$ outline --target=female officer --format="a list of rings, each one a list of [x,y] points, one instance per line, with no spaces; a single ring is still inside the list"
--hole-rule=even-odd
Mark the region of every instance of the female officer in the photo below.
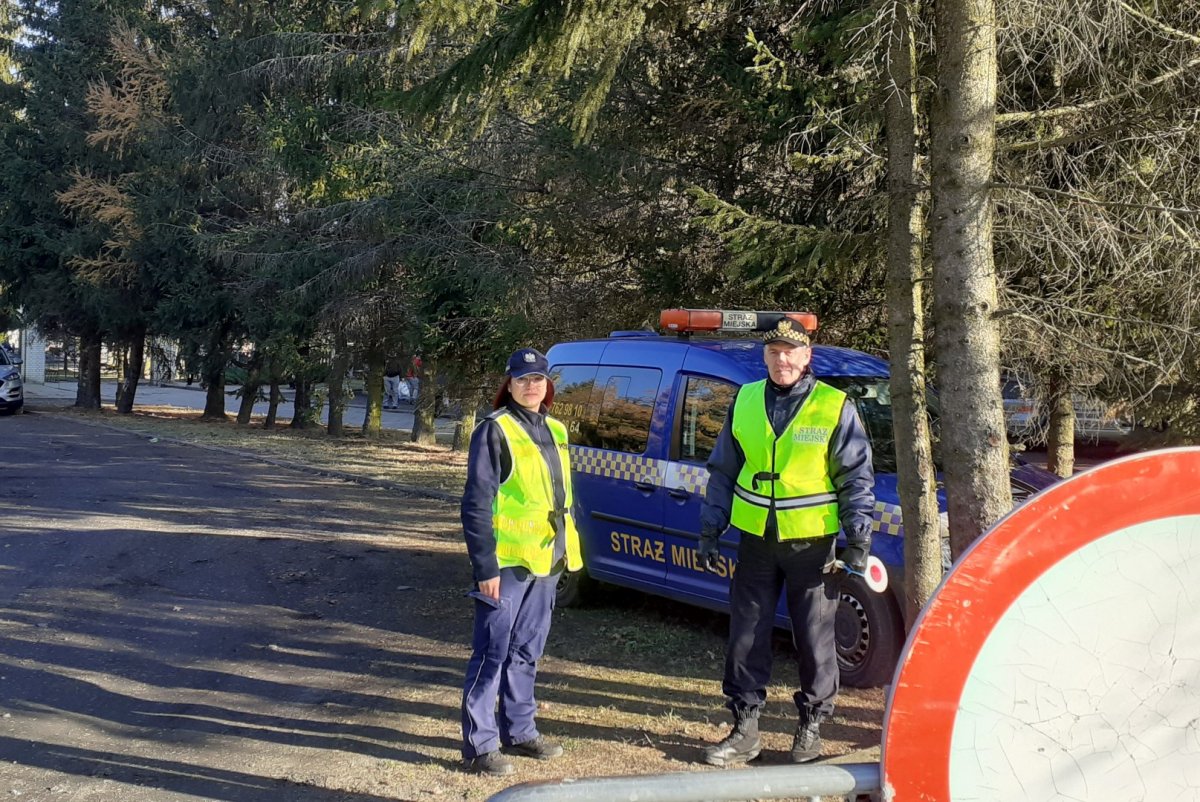
[[[562,755],[562,747],[543,738],[536,730],[534,688],[536,668],[548,635],[559,572],[582,568],[578,537],[571,512],[572,499],[566,427],[545,413],[554,396],[546,356],[530,347],[516,351],[508,361],[505,380],[496,397],[494,409],[474,431],[470,444],[467,481],[461,507],[461,517],[476,588],[468,594],[474,599],[475,619],[471,658],[467,669],[462,708],[463,754],[468,771],[502,776],[514,772],[513,764],[503,752],[545,760]]]

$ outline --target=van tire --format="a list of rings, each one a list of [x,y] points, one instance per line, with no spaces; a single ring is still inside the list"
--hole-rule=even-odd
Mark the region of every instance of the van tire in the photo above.
[[[842,683],[851,687],[877,687],[890,682],[905,639],[903,620],[894,595],[890,590],[880,593],[872,592],[861,577],[847,576],[841,581],[840,596],[835,625],[838,660]]]
[[[556,588],[555,607],[578,607],[586,604],[597,584],[583,569],[575,572],[563,571],[559,578]]]

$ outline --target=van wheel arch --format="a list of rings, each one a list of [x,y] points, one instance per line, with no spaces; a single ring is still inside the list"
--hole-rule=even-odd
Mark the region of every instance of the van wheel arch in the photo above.
[[[556,587],[555,596],[555,607],[577,607],[584,606],[592,597],[598,583],[587,574],[586,569],[582,569],[574,572],[564,571],[560,574]]]
[[[888,683],[891,679],[905,641],[905,630],[901,611],[894,595],[890,590],[880,593],[870,591],[861,577],[847,576],[841,582],[835,625],[838,663],[843,684],[852,687],[877,687]]]

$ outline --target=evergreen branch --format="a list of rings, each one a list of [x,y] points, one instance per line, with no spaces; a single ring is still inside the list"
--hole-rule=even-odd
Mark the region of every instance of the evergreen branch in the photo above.
[[[995,119],[998,127],[1016,123],[1052,119],[1079,114],[1097,109],[1137,95],[1143,91],[1163,84],[1189,72],[1200,65],[1200,55],[1171,70],[1150,80],[1108,96],[1077,104],[1040,110],[997,114]]]
[[[1120,0],[1119,5],[1122,9],[1131,15],[1140,19],[1152,26],[1169,35],[1187,40],[1195,44],[1200,44],[1200,36],[1173,27],[1155,18],[1150,16],[1128,4],[1125,0]]]
[[[470,51],[438,75],[396,96],[394,103],[428,117],[439,109],[447,109],[451,117],[461,115],[464,100],[477,95],[475,109],[480,116],[476,130],[480,132],[497,112],[506,91],[522,94],[537,103],[544,102],[559,82],[571,77],[584,51],[598,54],[581,96],[574,102],[570,116],[577,142],[585,139],[608,93],[627,49],[643,30],[647,13],[641,0],[533,0],[501,14],[493,32],[474,45]],[[509,86],[521,78],[536,78],[519,87]]]
[[[999,149],[1009,152],[1018,153],[1033,151],[1043,151],[1077,143],[1119,131],[1127,125],[1129,121],[1122,121],[1098,128],[1084,131],[1076,131],[1057,137],[1043,140],[1039,139],[1014,142],[998,145]]]
[[[486,37],[468,53],[437,76],[400,95],[400,104],[427,116],[444,105],[456,106],[460,100],[508,77],[522,64],[526,64],[530,53],[546,48],[562,34],[572,5],[571,0],[535,0],[530,4],[518,7],[503,14],[498,21],[498,31]]]
[[[996,189],[1021,191],[1032,194],[1044,194],[1066,198],[1095,206],[1114,208],[1123,208],[1165,213],[1184,216],[1195,216],[1200,215],[1200,208],[1182,207],[1171,207],[1122,201],[1105,201],[1078,193],[1054,189],[1042,186],[1013,184],[1007,183],[995,183],[991,186]]]

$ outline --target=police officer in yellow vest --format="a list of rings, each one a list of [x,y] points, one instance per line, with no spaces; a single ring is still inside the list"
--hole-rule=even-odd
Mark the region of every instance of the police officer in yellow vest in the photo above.
[[[543,760],[561,756],[563,747],[544,738],[536,729],[534,689],[536,669],[548,635],[558,578],[563,570],[577,571],[582,565],[578,536],[573,519],[567,431],[562,423],[546,414],[554,396],[546,357],[530,347],[513,353],[492,412],[474,431],[470,445],[467,482],[461,506],[461,517],[475,585],[469,595],[474,599],[475,625],[462,702],[463,756],[469,771],[502,776],[515,771],[506,753]]]
[[[836,556],[861,571],[869,554],[874,484],[870,443],[852,401],[841,391],[818,380],[808,371],[811,353],[808,333],[786,318],[763,337],[768,379],[741,387],[707,464],[710,474],[701,515],[700,555],[711,568],[715,568],[719,538],[730,526],[741,531],[737,565],[732,582],[730,630],[723,685],[735,721],[730,735],[705,750],[705,762],[721,766],[753,761],[761,751],[758,722],[771,672],[774,616],[781,589],[785,592],[799,666],[800,689],[793,696],[800,713],[790,758],[802,764],[821,755],[820,723],[831,715],[839,683],[834,624],[838,601],[837,578],[830,573],[839,529],[845,531],[847,544]]]

